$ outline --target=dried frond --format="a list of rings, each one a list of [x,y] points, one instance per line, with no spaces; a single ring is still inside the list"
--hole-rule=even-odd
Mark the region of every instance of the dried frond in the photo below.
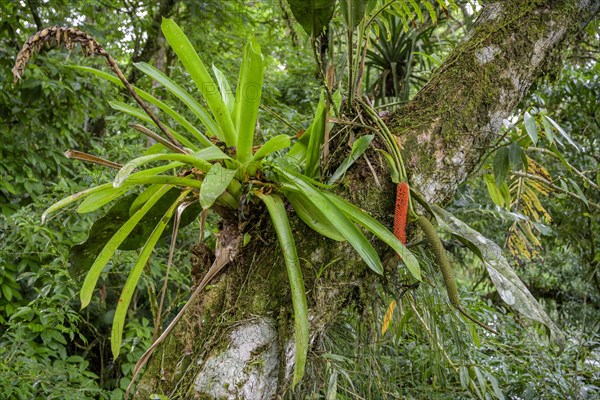
[[[26,65],[30,58],[41,49],[44,44],[50,47],[53,43],[57,46],[63,44],[68,49],[73,49],[77,43],[79,44],[85,56],[96,55],[102,56],[106,58],[107,64],[122,82],[127,90],[139,105],[159,128],[173,145],[173,150],[183,153],[186,152],[178,141],[145,103],[137,93],[133,87],[127,80],[114,59],[92,36],[76,28],[53,26],[37,32],[26,41],[18,55],[12,71],[15,83],[22,78]]]
[[[53,26],[37,32],[26,41],[18,55],[12,71],[15,83],[22,77],[28,60],[42,48],[45,43],[48,46],[54,45],[59,46],[62,44],[68,49],[73,49],[77,43],[80,45],[85,56],[94,55],[98,55],[108,57],[108,54],[96,40],[90,35],[76,28],[68,27]]]

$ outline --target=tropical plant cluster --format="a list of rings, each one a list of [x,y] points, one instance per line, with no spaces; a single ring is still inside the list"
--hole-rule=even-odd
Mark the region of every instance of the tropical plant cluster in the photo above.
[[[417,191],[410,189],[400,147],[384,124],[385,113],[410,100],[461,37],[481,6],[478,2],[430,1],[321,1],[316,11],[296,1],[250,9],[234,1],[217,14],[214,2],[122,2],[117,0],[100,5],[2,4],[0,64],[16,78],[2,77],[0,128],[3,137],[0,190],[0,308],[1,342],[0,389],[13,398],[123,398],[155,348],[168,334],[190,303],[253,237],[241,229],[228,236],[218,227],[231,216],[267,214],[285,263],[293,309],[295,352],[292,389],[309,373],[320,378],[303,384],[315,398],[557,398],[591,399],[600,393],[598,315],[600,278],[597,216],[600,202],[598,75],[593,46],[600,41],[593,22],[581,35],[583,41],[566,56],[566,67],[556,82],[540,82],[510,118],[478,169],[446,208],[426,203]],[[377,302],[345,311],[317,344],[318,357],[309,356],[309,309],[291,219],[297,218],[317,234],[350,245],[376,277],[390,274],[372,242],[377,239],[396,255],[393,274],[400,283],[383,288],[373,279]],[[402,196],[403,222],[379,221],[341,196],[354,165],[379,157]],[[216,256],[206,275],[195,281],[186,250],[198,241],[206,243]],[[329,144],[352,123],[364,131],[349,139],[341,157]],[[119,22],[129,29],[113,30],[113,21],[92,17],[101,9],[128,10]],[[421,227],[429,247],[406,241],[406,223]],[[145,60],[142,39],[151,33],[158,37],[155,54]],[[61,18],[68,22],[73,10],[86,22],[78,28],[63,28]],[[202,34],[188,28],[200,20],[222,28]],[[448,260],[463,266],[455,279]],[[223,53],[216,42],[230,42],[232,51]],[[64,50],[47,50],[45,45],[70,49],[66,63]],[[27,11],[34,23],[17,14]]]

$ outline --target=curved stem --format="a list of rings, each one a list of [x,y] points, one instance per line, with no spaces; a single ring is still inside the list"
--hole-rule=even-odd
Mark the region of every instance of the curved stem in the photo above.
[[[492,328],[481,322],[472,316],[461,306],[457,285],[452,273],[452,268],[447,256],[446,252],[435,228],[427,218],[421,217],[416,221],[424,233],[430,247],[434,254],[437,263],[443,276],[443,280],[450,302],[460,313],[473,322],[492,333],[496,334],[499,333]]]
[[[43,29],[37,32],[28,39],[19,53],[16,60],[15,65],[12,70],[15,83],[22,77],[27,62],[31,56],[40,50],[44,44],[50,44],[54,41],[59,46],[62,40],[66,47],[70,49],[78,43],[87,57],[89,54],[101,56],[107,60],[107,64],[122,82],[127,90],[138,104],[173,144],[177,147],[179,152],[185,152],[182,146],[135,91],[118,66],[114,58],[90,35],[85,32],[75,28],[70,28],[55,26]]]

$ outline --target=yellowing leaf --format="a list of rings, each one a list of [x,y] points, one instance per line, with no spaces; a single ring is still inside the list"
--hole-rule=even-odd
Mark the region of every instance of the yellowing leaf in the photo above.
[[[386,333],[388,329],[392,319],[394,310],[395,310],[397,304],[395,300],[392,300],[389,305],[387,310],[384,316],[382,325],[381,330],[382,337]]]

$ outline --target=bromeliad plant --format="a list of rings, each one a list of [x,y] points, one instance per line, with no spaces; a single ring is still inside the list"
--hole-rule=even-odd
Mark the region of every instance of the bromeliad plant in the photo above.
[[[141,109],[119,102],[110,102],[112,107],[135,117],[159,130],[160,134],[143,125],[132,125],[135,129],[155,140],[159,151],[131,160],[122,166],[91,155],[69,152],[72,157],[120,169],[112,182],[90,188],[55,203],[43,215],[42,221],[51,213],[80,200],[77,212],[91,212],[115,200],[120,200],[109,212],[120,208],[119,221],[113,229],[95,238],[98,250],[90,261],[80,294],[82,309],[89,304],[101,272],[118,249],[141,249],[138,259],[130,272],[117,304],[111,335],[111,346],[114,357],[119,356],[126,313],[143,270],[156,244],[171,223],[175,233],[184,212],[205,219],[207,211],[213,208],[237,211],[244,199],[258,199],[264,203],[273,223],[283,254],[290,283],[294,313],[296,350],[293,386],[303,377],[308,347],[308,310],[301,269],[284,201],[289,202],[300,219],[317,232],[331,239],[350,243],[371,270],[383,274],[382,263],[376,251],[360,229],[365,228],[391,247],[399,256],[415,279],[421,280],[419,263],[401,241],[383,225],[363,211],[327,190],[330,186],[318,182],[320,153],[324,140],[327,121],[325,103],[321,99],[313,123],[287,153],[281,151],[291,146],[292,138],[280,134],[263,143],[255,144],[255,128],[259,110],[264,67],[259,45],[251,41],[245,47],[235,95],[223,73],[213,66],[215,82],[182,30],[171,19],[164,19],[162,25],[164,35],[195,84],[207,106],[208,110],[192,95],[156,68],[144,63],[134,65],[184,103],[199,122],[199,126],[159,99],[129,84],[115,61],[94,38],[74,28],[52,27],[38,32],[24,44],[13,70],[16,82],[22,76],[28,59],[45,44],[65,44],[69,49],[79,43],[86,55],[103,56],[116,76],[91,68],[79,67],[127,89]],[[357,139],[350,156],[333,175],[329,183],[334,183],[365,150],[373,136]],[[170,117],[185,134],[162,122],[147,104],[151,104]],[[199,292],[223,265],[216,262],[194,294]],[[151,168],[143,168],[149,163],[159,163]]]

